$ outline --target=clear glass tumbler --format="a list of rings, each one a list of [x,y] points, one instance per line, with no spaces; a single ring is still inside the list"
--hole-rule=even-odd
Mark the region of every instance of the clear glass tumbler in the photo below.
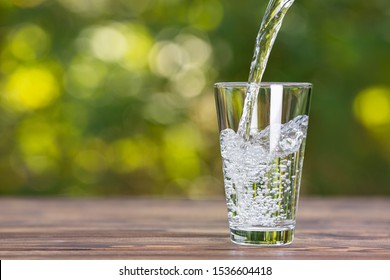
[[[308,123],[312,85],[308,83],[261,83],[257,101],[254,105],[253,113],[250,124],[250,137],[246,140],[237,133],[238,128],[243,109],[248,84],[241,82],[215,83],[215,94],[220,135],[220,139],[224,181],[230,231],[232,242],[244,245],[275,246],[288,244],[293,241],[305,146]]]

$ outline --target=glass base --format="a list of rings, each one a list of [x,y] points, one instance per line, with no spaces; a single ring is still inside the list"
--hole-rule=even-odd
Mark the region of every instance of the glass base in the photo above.
[[[242,245],[265,246],[281,246],[291,244],[294,238],[294,228],[289,228],[275,229],[275,228],[263,230],[263,229],[252,228],[240,229],[231,228],[230,231],[231,241],[236,244]]]

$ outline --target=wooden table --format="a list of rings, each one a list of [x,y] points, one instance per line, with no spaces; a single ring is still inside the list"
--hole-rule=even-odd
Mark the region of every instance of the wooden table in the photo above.
[[[293,244],[285,247],[259,248],[234,245],[229,239],[226,209],[223,198],[204,201],[155,199],[141,198],[106,199],[19,198],[1,198],[0,203],[0,259],[390,259],[390,198],[302,198],[299,206],[296,234]]]

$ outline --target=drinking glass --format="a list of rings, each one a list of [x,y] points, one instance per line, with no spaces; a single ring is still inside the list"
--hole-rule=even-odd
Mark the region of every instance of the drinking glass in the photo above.
[[[214,85],[218,119],[225,191],[231,240],[235,243],[243,245],[276,246],[289,244],[293,242],[302,170],[312,88],[311,83],[261,83],[257,100],[254,104],[249,128],[250,132],[249,137],[244,137],[237,133],[244,106],[248,84],[243,82],[221,82]]]

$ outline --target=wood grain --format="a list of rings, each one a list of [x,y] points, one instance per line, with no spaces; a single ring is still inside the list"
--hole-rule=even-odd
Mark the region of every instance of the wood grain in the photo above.
[[[235,245],[230,242],[225,204],[222,198],[208,201],[175,200],[142,198],[110,199],[79,199],[41,198],[37,199],[1,198],[0,203],[0,259],[390,259],[390,198],[302,198],[300,204],[295,239],[292,245],[284,247],[260,248]]]

